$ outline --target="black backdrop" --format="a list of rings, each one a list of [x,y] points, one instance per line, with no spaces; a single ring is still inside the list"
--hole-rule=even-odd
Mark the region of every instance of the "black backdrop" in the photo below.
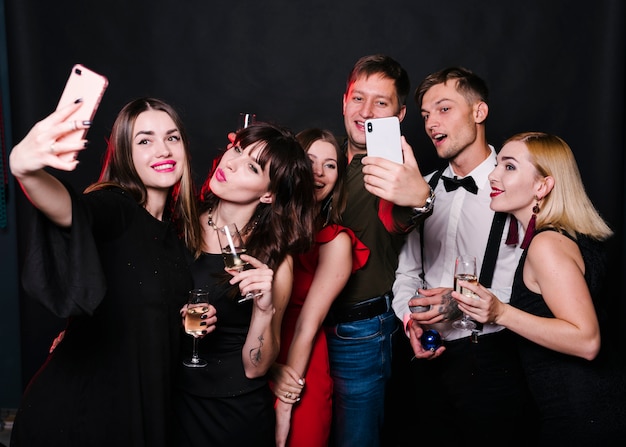
[[[617,328],[626,317],[622,280],[625,275],[624,218],[624,104],[625,8],[622,0],[571,1],[561,0],[440,0],[434,3],[417,0],[224,1],[188,0],[5,0],[13,139],[20,140],[33,123],[53,111],[72,64],[81,63],[108,76],[110,84],[88,136],[92,144],[81,156],[77,172],[59,174],[81,189],[97,178],[106,137],[117,112],[131,98],[146,95],[161,97],[181,110],[191,136],[194,171],[199,180],[205,175],[217,148],[225,144],[227,132],[235,128],[238,112],[255,112],[260,119],[280,123],[295,130],[318,125],[342,134],[341,100],[347,74],[355,60],[364,55],[383,51],[400,61],[409,72],[413,90],[426,74],[449,65],[465,65],[486,79],[491,91],[488,140],[498,148],[506,137],[519,131],[540,130],[558,134],[570,143],[577,157],[590,197],[617,233],[610,247],[611,275],[608,293],[615,324],[615,334],[626,340]],[[22,374],[25,384],[44,357],[59,324],[22,296],[22,311],[39,314],[36,319],[22,320]],[[401,126],[425,173],[439,166],[435,151],[425,137],[415,103],[409,97],[407,118]],[[30,210],[21,194],[18,201],[18,223],[28,218]]]

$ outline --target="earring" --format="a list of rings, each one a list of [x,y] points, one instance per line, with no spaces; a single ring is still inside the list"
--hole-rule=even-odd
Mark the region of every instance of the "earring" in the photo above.
[[[531,240],[535,233],[536,221],[536,216],[540,211],[539,200],[536,196],[535,198],[537,201],[535,205],[533,206],[532,211],[533,213],[529,221],[524,238],[520,247],[525,250],[529,245]]]
[[[534,215],[538,214],[540,211],[539,204],[538,202],[533,206],[532,211]]]

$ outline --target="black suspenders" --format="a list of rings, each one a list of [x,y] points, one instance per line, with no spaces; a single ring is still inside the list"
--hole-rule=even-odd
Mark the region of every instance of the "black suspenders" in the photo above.
[[[497,258],[500,246],[500,243],[508,213],[496,212],[493,219],[487,244],[483,260],[479,282],[487,288],[491,287]],[[420,251],[422,262],[422,271],[420,275],[423,281],[425,279],[424,264],[424,247],[423,223],[419,225],[420,241]],[[430,187],[434,190],[445,168],[442,168],[434,173],[429,182]]]

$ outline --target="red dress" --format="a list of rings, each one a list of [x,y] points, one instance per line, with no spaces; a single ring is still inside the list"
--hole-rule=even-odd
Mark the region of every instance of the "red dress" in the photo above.
[[[287,445],[295,447],[311,447],[326,446],[328,442],[332,413],[332,399],[333,383],[330,375],[328,353],[325,333],[320,328],[314,343],[305,377],[306,384],[299,403],[293,407],[290,432]],[[325,227],[318,232],[314,246],[309,252],[295,257],[294,264],[293,290],[283,319],[281,335],[281,349],[277,362],[284,364],[294,335],[296,324],[317,268],[319,256],[319,249],[322,244],[332,241],[340,232],[346,232],[352,240],[353,252],[352,274],[367,262],[370,251],[348,228],[333,224]]]

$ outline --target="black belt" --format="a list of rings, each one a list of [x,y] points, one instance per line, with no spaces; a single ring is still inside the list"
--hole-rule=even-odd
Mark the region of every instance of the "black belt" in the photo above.
[[[457,349],[466,349],[466,345],[475,345],[479,343],[493,345],[503,345],[514,343],[513,333],[507,329],[503,329],[498,331],[485,334],[478,332],[472,335],[449,341],[444,340],[444,344],[448,350]]]
[[[329,311],[324,324],[327,326],[333,326],[337,324],[369,319],[385,313],[390,310],[391,302],[393,295],[391,291],[383,295],[350,305],[343,305],[333,306]]]

